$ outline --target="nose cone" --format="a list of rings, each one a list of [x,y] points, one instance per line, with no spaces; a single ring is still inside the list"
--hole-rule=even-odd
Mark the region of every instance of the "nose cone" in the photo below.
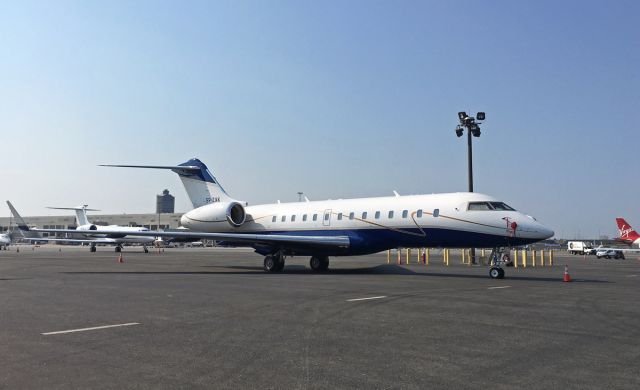
[[[555,233],[553,230],[545,226],[539,222],[531,216],[527,215],[523,215],[519,222],[521,223],[522,231],[521,230],[522,237],[532,239],[538,241],[547,239],[553,237]]]
[[[549,228],[542,225],[541,226],[541,230],[540,230],[542,237],[542,239],[547,239],[553,237],[555,234],[555,232]]]
[[[191,222],[191,221],[189,218],[190,211],[182,216],[180,220],[181,226],[182,226],[186,228],[190,228]]]

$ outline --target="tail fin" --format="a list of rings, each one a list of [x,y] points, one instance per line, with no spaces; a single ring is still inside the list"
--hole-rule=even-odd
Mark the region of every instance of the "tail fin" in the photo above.
[[[131,165],[101,165],[99,166],[116,167],[139,168],[164,169],[171,170],[178,174],[189,197],[194,208],[200,207],[210,203],[229,201],[233,200],[222,187],[209,171],[205,164],[196,158],[194,158],[176,166],[153,166]]]
[[[48,207],[49,209],[68,210],[74,210],[76,214],[76,222],[77,226],[87,225],[90,224],[86,212],[89,211],[100,211],[96,209],[89,209],[87,204],[82,206],[72,207]]]
[[[616,222],[619,230],[620,238],[623,241],[633,243],[636,239],[640,238],[640,234],[639,234],[627,223],[625,219],[621,218],[616,218]]]
[[[7,200],[7,204],[10,209],[11,212],[18,227],[21,231],[28,231],[30,230],[28,226],[12,204],[11,203],[11,202]]]

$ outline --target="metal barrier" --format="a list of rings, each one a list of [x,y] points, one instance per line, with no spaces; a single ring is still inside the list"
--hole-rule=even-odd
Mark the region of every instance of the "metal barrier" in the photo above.
[[[520,252],[514,248],[512,258],[510,250],[508,253],[515,269],[519,267],[526,268],[527,266],[538,267],[553,266],[555,253],[554,250],[530,250],[530,256],[524,248]],[[402,265],[403,249],[405,258],[404,265],[411,265],[412,250],[415,250],[416,256],[416,265],[421,263],[427,266],[430,264],[430,248],[396,248],[396,265]],[[470,249],[459,249],[461,262],[463,264],[471,266],[471,260]],[[451,259],[451,248],[443,248],[442,252],[443,266],[449,266]],[[493,259],[487,259],[485,249],[481,249],[480,254],[480,264],[489,265]],[[387,250],[387,264],[391,264],[392,260],[392,250]]]

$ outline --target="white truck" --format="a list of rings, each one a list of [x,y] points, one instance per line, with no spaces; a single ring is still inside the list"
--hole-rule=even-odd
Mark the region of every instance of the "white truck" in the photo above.
[[[571,254],[578,255],[593,254],[593,249],[594,249],[591,244],[581,241],[569,241],[567,244],[567,251]]]

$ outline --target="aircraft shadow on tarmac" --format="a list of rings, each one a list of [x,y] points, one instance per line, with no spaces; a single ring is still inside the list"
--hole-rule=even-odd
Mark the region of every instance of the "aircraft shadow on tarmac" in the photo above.
[[[404,275],[430,277],[480,279],[489,279],[488,275],[482,274],[443,273],[427,272],[415,272],[409,269],[393,265],[381,265],[373,267],[346,269],[330,269],[329,271],[317,273],[304,266],[294,265],[287,266],[282,272],[269,273],[265,273],[261,267],[257,266],[224,266],[211,265],[202,267],[220,269],[219,271],[215,270],[207,271],[75,271],[63,272],[67,274],[110,274],[161,275],[165,274],[186,275],[261,275],[265,277],[288,275],[313,275],[322,276],[365,275]],[[549,282],[562,282],[561,274],[559,277],[541,277],[529,276],[509,275],[504,279],[515,280]],[[572,282],[579,283],[613,283],[605,280],[586,279],[573,279]]]

